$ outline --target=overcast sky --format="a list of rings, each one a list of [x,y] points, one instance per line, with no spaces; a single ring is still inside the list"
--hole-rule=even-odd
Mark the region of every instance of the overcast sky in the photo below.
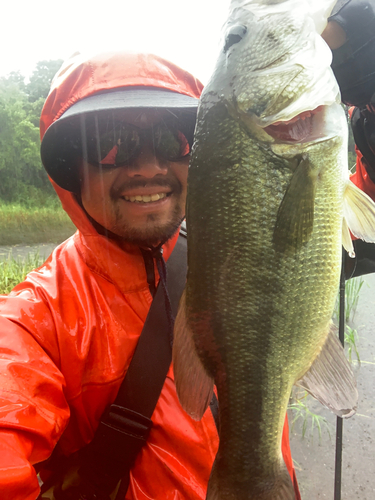
[[[23,75],[30,76],[38,60],[66,58],[76,51],[119,49],[150,52],[163,56],[191,72],[206,83],[213,68],[219,49],[220,30],[225,20],[229,6],[230,0],[126,0],[1,0],[0,15],[1,19],[0,42],[0,76],[6,76],[9,72],[20,70]]]

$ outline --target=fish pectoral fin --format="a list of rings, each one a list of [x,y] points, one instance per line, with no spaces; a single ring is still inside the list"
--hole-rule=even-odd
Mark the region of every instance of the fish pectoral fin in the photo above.
[[[214,381],[207,373],[202,364],[196,351],[192,332],[187,323],[185,292],[184,292],[181,299],[175,323],[174,332],[174,339],[172,357],[175,381],[177,393],[182,407],[190,416],[196,420],[200,420],[207,408],[212,398],[213,394]]]
[[[354,236],[368,242],[375,243],[375,204],[373,200],[356,186],[352,181],[348,180],[344,194],[344,216],[345,222]],[[345,245],[343,246],[348,250]]]
[[[348,253],[350,257],[354,258],[355,257],[355,253],[352,238],[345,217],[343,218],[342,233],[342,244],[345,249]]]
[[[308,242],[313,231],[314,215],[314,208],[316,181],[311,175],[310,161],[306,158],[302,158],[293,175],[289,186],[280,205],[278,212],[273,236],[273,240],[276,250],[280,252],[284,252],[289,249],[295,252]]]
[[[337,329],[331,324],[328,336],[322,349],[310,368],[300,380],[295,384],[303,388],[337,415],[343,418],[348,418],[355,414],[358,400],[358,395],[355,378],[348,361],[345,356],[345,353],[336,333]]]

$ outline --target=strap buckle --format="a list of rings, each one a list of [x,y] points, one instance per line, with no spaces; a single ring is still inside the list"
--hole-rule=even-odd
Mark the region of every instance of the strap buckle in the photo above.
[[[112,404],[105,413],[99,425],[104,425],[130,436],[143,441],[146,441],[148,437],[153,424],[152,420],[132,410],[113,404]]]

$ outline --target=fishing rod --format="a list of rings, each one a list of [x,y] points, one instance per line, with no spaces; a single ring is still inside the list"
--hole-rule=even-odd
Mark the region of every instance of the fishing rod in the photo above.
[[[341,417],[337,417],[336,422],[336,442],[335,465],[334,497],[334,500],[341,500],[342,469],[342,458],[343,420]],[[341,270],[339,294],[339,339],[344,347],[345,321],[345,271],[344,264],[345,260],[344,249],[343,252],[343,262]]]

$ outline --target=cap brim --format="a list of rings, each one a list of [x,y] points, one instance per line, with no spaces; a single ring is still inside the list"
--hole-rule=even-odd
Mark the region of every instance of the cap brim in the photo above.
[[[103,93],[99,93],[85,98],[75,103],[61,116],[60,120],[68,118],[85,113],[100,112],[115,110],[123,110],[137,108],[172,109],[190,110],[196,112],[199,100],[192,97],[167,90],[144,87],[132,87]]]

